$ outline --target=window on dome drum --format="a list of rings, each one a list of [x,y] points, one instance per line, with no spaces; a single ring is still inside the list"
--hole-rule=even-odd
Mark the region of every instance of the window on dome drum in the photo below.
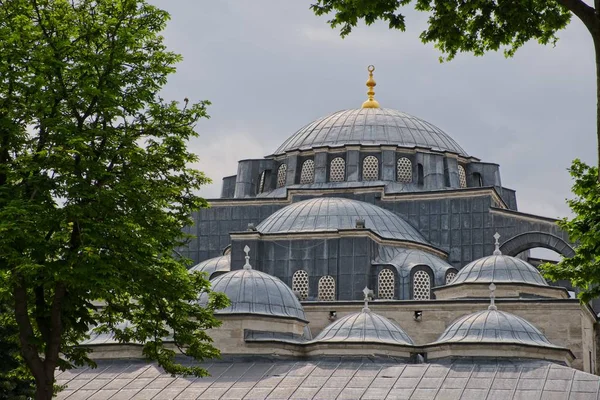
[[[330,182],[341,182],[345,180],[345,160],[341,157],[336,157],[331,161],[330,166]]]
[[[264,187],[265,181],[266,171],[263,171],[260,175],[259,183],[257,193],[259,193],[259,194],[264,192]]]
[[[418,165],[417,163],[417,183],[419,186],[423,186],[424,184],[424,174],[423,165],[419,163]]]
[[[314,160],[310,159],[305,161],[304,162],[302,166],[300,180],[300,184],[312,184],[314,181]]]
[[[430,276],[427,272],[423,270],[418,270],[413,275],[413,300],[429,300],[430,298],[431,280]]]
[[[381,270],[378,276],[378,297],[381,299],[393,299],[395,291],[395,276],[393,271],[388,268]]]
[[[375,181],[379,179],[379,162],[376,156],[368,156],[363,159],[362,173],[362,177],[363,181]]]
[[[481,174],[477,173],[473,173],[473,179],[475,183],[478,187],[482,187],[483,185],[483,180]]]
[[[284,186],[286,182],[286,178],[287,166],[286,164],[282,164],[279,168],[278,170],[277,181],[277,188],[282,187]]]
[[[454,278],[455,278],[457,273],[453,271],[451,271],[446,274],[446,285],[451,283]]]
[[[412,178],[412,163],[407,157],[402,157],[397,160],[397,181],[405,183],[411,183],[413,179]]]
[[[309,289],[308,274],[305,270],[298,270],[293,274],[292,281],[292,291],[297,294],[298,298],[302,301],[308,298]]]
[[[467,186],[466,177],[466,173],[464,167],[461,165],[458,166],[459,179],[459,183],[461,188],[466,188]]]
[[[330,301],[335,300],[335,279],[331,276],[324,276],[319,279],[318,284],[318,299],[321,301]]]

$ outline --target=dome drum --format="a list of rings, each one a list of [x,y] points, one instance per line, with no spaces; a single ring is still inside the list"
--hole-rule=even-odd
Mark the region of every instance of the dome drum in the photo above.
[[[569,292],[563,287],[547,286],[542,286],[525,283],[496,282],[496,295],[500,298],[533,298],[531,297],[544,298],[569,299]],[[432,289],[435,294],[436,299],[440,300],[466,298],[487,298],[489,295],[488,283],[459,283],[436,287]]]

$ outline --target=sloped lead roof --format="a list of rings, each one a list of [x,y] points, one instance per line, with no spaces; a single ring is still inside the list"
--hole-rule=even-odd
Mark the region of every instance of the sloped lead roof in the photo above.
[[[270,316],[294,318],[306,321],[306,318],[302,306],[290,288],[278,278],[257,270],[247,269],[242,269],[223,274],[211,280],[212,290],[216,292],[222,292],[226,294],[231,303],[229,307],[215,311],[216,314],[257,314]],[[199,300],[201,304],[206,304],[208,300],[207,294],[202,294]]]
[[[211,275],[216,272],[227,272],[231,270],[230,265],[230,253],[225,255],[205,260],[194,266],[189,269],[189,272],[195,272],[197,271],[202,272],[206,272],[210,278]]]
[[[371,230],[384,238],[417,242],[431,246],[421,234],[407,222],[392,212],[368,203],[342,198],[315,198],[294,203],[277,211],[265,219],[256,227],[259,232],[264,233],[326,232],[331,231],[337,231],[341,229],[355,229],[357,219],[364,219],[366,228]]]
[[[363,145],[394,145],[409,148],[420,147],[438,151],[446,151],[468,157],[466,151],[444,131],[424,120],[397,110],[382,108],[359,108],[339,111],[313,121],[288,138],[273,154],[277,155],[294,150],[305,150],[324,146]]]
[[[515,315],[501,311],[488,309],[461,317],[453,322],[438,339],[434,344],[441,343],[507,343],[528,345],[555,348],[559,348],[548,341],[548,340],[539,330],[526,320]]]
[[[348,315],[334,322],[325,328],[313,341],[317,343],[325,342],[329,343],[333,342],[338,343],[382,343],[402,345],[412,345],[413,341],[400,327],[388,319],[382,316],[368,310],[364,310],[357,313]]]
[[[518,258],[505,255],[492,255],[473,261],[460,270],[454,279],[450,284],[453,285],[465,283],[524,283],[542,286],[549,286],[537,269],[525,261]]]

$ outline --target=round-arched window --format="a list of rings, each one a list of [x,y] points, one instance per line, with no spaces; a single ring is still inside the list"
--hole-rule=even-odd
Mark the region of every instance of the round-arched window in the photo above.
[[[407,157],[402,157],[397,160],[397,181],[404,183],[411,183],[413,179],[412,174],[412,163]]]
[[[319,279],[318,284],[318,299],[322,301],[330,301],[335,300],[335,279],[331,276],[324,276]]]
[[[461,165],[458,166],[459,179],[459,183],[461,188],[465,188],[467,187],[466,174],[464,167]]]
[[[310,159],[305,161],[304,162],[302,166],[300,180],[300,184],[312,184],[314,181],[314,160]]]
[[[282,164],[279,168],[278,170],[277,179],[277,188],[282,187],[285,185],[286,181],[286,176],[287,168],[286,164]]]
[[[363,181],[374,181],[379,179],[379,162],[376,156],[368,156],[364,158],[363,163],[362,175]]]
[[[259,193],[259,194],[264,192],[264,188],[265,182],[266,171],[263,171],[260,175],[259,183],[257,192]]]
[[[430,275],[424,270],[418,270],[413,275],[413,300],[430,300],[431,280]]]
[[[446,275],[446,285],[451,283],[454,278],[456,277],[457,273],[454,271],[449,271]]]
[[[341,182],[345,180],[345,160],[341,157],[336,157],[331,161],[330,166],[330,182]]]
[[[378,277],[378,297],[381,299],[393,299],[395,291],[395,276],[393,271],[387,268],[380,271]]]
[[[292,281],[292,289],[297,295],[300,300],[307,300],[309,292],[309,288],[308,273],[303,270],[298,270],[293,274]]]

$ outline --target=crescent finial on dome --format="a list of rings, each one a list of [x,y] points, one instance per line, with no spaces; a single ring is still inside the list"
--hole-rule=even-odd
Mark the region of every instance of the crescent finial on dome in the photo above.
[[[367,96],[368,94],[368,100],[363,103],[361,108],[380,108],[379,102],[374,99],[375,94],[374,89],[376,83],[373,77],[373,72],[376,68],[372,65],[369,65],[367,69],[369,73],[369,77],[365,85],[368,87]]]

